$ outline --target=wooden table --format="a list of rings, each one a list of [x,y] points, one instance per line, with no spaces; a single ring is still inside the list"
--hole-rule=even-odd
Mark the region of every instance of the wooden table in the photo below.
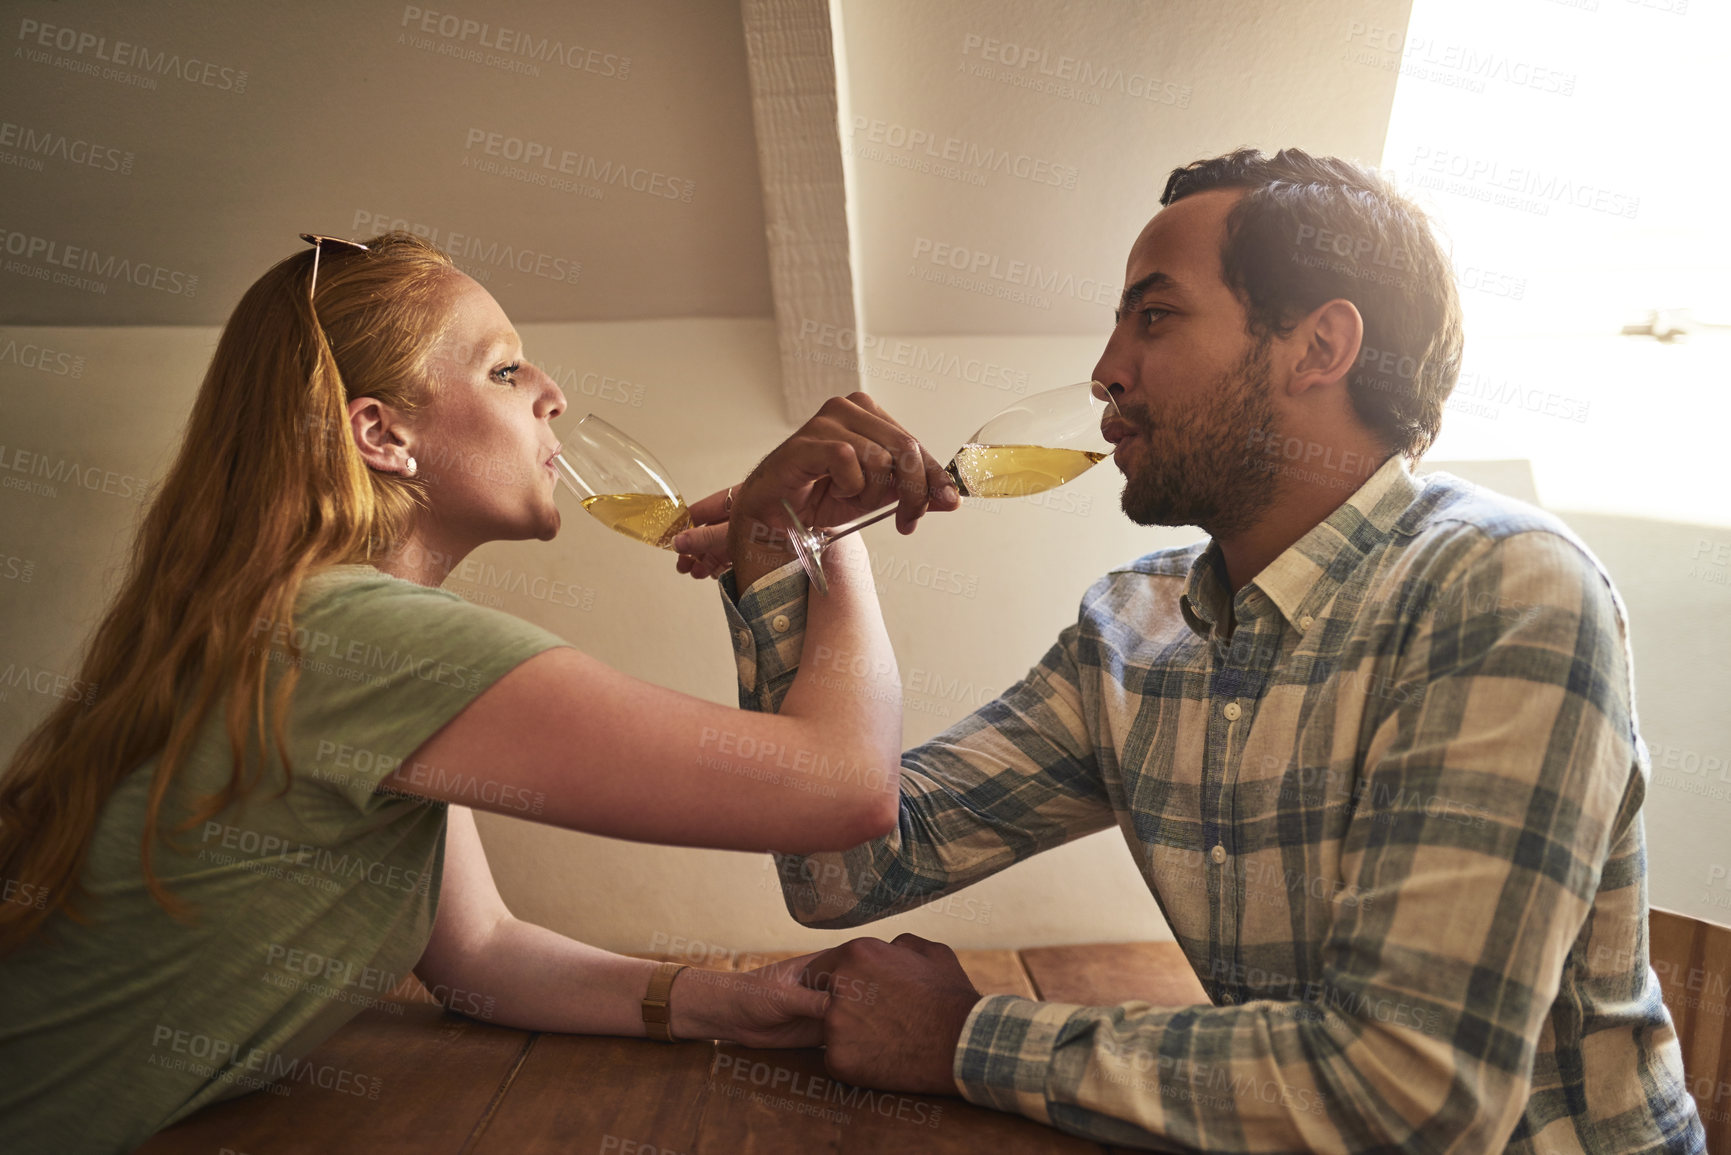
[[[861,1090],[828,1079],[821,1050],[757,1050],[718,1042],[655,1043],[647,1040],[520,1031],[450,1014],[429,1001],[411,999],[364,1011],[307,1058],[328,1084],[294,1083],[282,1095],[263,1091],[211,1106],[152,1138],[138,1152],[252,1155],[414,1152],[418,1155],[526,1155],[541,1152],[585,1152],[600,1155],[804,1155],[808,1152],[1099,1152],[1110,1149],[1015,1116],[977,1107],[957,1097],[933,1097]],[[1177,944],[1145,942],[958,952],[962,964],[980,991],[1087,1004],[1111,1004],[1136,999],[1172,1006],[1207,1001]],[[753,964],[792,954],[752,955]]]

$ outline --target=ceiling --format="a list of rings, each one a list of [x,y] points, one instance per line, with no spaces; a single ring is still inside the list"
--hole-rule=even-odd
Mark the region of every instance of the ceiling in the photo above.
[[[0,272],[0,318],[15,324],[220,324],[243,289],[271,263],[295,251],[299,231],[363,237],[397,222],[435,232],[519,321],[769,315],[771,305],[742,27],[738,4],[635,0],[628,4],[547,0],[461,5],[326,0],[147,7],[118,0],[10,5],[13,44],[0,75],[0,118],[24,129],[129,155],[129,171],[42,154],[42,170],[0,165],[9,261],[16,233],[93,253],[183,274],[143,288],[121,276],[93,278],[105,291]],[[196,275],[195,294],[168,291]]]
[[[390,2],[203,5],[148,9],[118,0],[12,5],[12,50],[0,71],[1,323],[43,325],[219,324],[250,280],[297,247],[301,230],[364,238],[393,224],[431,233],[522,322],[774,315],[746,39],[738,0],[535,1],[429,7]],[[1295,144],[1376,161],[1385,135],[1396,74],[1352,62],[1345,50],[1355,26],[1405,26],[1407,0],[1156,2],[844,0],[831,5],[835,39],[843,46],[840,125],[858,314],[874,333],[1097,333],[1121,281],[1123,256],[1172,166],[1238,146]]]

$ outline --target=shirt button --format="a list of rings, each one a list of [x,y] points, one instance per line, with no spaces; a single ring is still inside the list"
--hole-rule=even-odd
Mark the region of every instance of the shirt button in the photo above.
[[[752,637],[749,630],[741,629],[736,634],[736,639],[739,646],[743,648],[751,647]]]
[[[1222,844],[1216,844],[1210,852],[1210,859],[1216,864],[1223,864],[1228,856]]]
[[[1240,705],[1236,702],[1228,702],[1224,708],[1224,716],[1229,720],[1234,721],[1240,718],[1242,711]]]
[[[790,620],[786,614],[777,614],[771,620],[771,626],[774,631],[779,633],[786,632],[790,627]]]
[[[1308,631],[1314,624],[1314,618],[1309,614],[1300,617],[1298,624],[1301,631]]]

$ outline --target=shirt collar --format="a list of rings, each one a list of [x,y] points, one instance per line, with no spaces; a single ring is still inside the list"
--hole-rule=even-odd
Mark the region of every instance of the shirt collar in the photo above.
[[[1372,549],[1386,540],[1401,514],[1410,506],[1422,488],[1409,472],[1403,454],[1392,454],[1344,503],[1277,557],[1237,594],[1240,600],[1255,587],[1302,633],[1310,628],[1316,616]],[[1227,584],[1224,560],[1218,542],[1212,539],[1192,565],[1179,606],[1190,629],[1207,640],[1232,597]]]

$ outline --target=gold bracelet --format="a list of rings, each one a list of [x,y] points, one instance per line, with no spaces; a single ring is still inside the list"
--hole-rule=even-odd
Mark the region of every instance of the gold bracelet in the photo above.
[[[664,960],[651,977],[646,994],[642,1002],[642,1015],[648,1037],[657,1041],[670,1042],[678,1041],[671,1032],[670,993],[673,979],[687,965]]]

